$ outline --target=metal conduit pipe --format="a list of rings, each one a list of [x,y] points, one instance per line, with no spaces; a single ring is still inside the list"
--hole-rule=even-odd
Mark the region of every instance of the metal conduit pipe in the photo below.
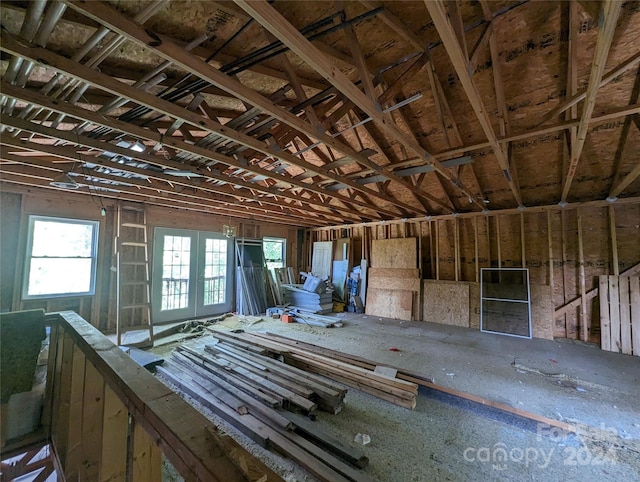
[[[23,39],[29,42],[33,40],[41,20],[46,4],[46,0],[38,0],[29,3],[19,35]],[[24,62],[22,58],[14,56],[11,60],[5,73],[4,77],[7,82],[14,83],[21,69]],[[0,107],[5,113],[10,114],[15,106],[16,99],[8,99],[3,94],[0,98]]]
[[[173,63],[170,61],[165,61],[146,74],[133,85],[136,89],[146,83],[151,83],[150,80],[158,75]],[[115,109],[127,103],[129,99],[116,98],[98,110],[101,114],[106,114]],[[204,33],[189,43],[185,48],[186,51],[190,51],[211,37],[209,33]],[[167,76],[163,74],[165,76],[158,81],[153,83],[154,86],[167,79]]]

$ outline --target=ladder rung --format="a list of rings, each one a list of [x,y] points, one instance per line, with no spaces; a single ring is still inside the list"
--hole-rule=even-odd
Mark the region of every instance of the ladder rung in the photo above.
[[[146,261],[121,261],[120,264],[123,265],[138,265],[138,266],[142,265],[146,265],[150,264]]]
[[[122,223],[121,226],[124,227],[142,229],[146,229],[147,226],[145,224],[131,223]]]
[[[121,246],[125,246],[142,247],[146,247],[147,245],[147,243],[143,242],[139,242],[123,241],[125,242],[121,242]]]
[[[140,304],[136,304],[121,306],[120,308],[121,310],[128,309],[147,308],[151,305],[148,303],[142,303]]]
[[[150,331],[150,325],[136,325],[138,326],[134,326],[120,327],[120,330],[119,330],[121,334],[128,332],[135,331]]]

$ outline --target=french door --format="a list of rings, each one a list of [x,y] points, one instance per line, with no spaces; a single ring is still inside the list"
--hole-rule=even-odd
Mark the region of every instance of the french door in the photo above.
[[[156,228],[154,234],[154,250],[152,276],[152,310],[154,322],[166,322],[213,315],[231,311],[232,307],[233,271],[233,245],[231,240],[218,233],[164,228]]]

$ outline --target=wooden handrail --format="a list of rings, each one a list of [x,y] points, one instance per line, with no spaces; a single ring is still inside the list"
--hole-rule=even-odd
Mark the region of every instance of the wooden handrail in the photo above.
[[[278,476],[227,436],[220,434],[214,424],[145,369],[140,366],[94,327],[74,312],[67,311],[47,316],[47,321],[52,325],[44,422],[49,430],[52,447],[61,470],[67,479],[76,477],[87,480],[161,480],[162,453],[186,480],[224,481],[281,480]]]

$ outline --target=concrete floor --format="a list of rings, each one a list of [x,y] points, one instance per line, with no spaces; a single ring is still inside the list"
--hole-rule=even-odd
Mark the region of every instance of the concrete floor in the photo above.
[[[555,419],[575,424],[578,434],[571,434],[430,390],[422,388],[415,411],[406,410],[353,389],[348,391],[346,408],[338,415],[320,414],[318,419],[324,429],[345,440],[351,441],[357,432],[369,433],[373,442],[364,448],[371,462],[365,471],[376,481],[482,480],[640,480],[640,358],[604,352],[595,347],[568,341],[528,340],[484,333],[470,329],[420,322],[403,322],[364,315],[340,314],[346,323],[342,328],[326,329],[269,320],[252,326],[253,331],[269,331],[416,371],[434,378],[436,384],[457,389]]]

